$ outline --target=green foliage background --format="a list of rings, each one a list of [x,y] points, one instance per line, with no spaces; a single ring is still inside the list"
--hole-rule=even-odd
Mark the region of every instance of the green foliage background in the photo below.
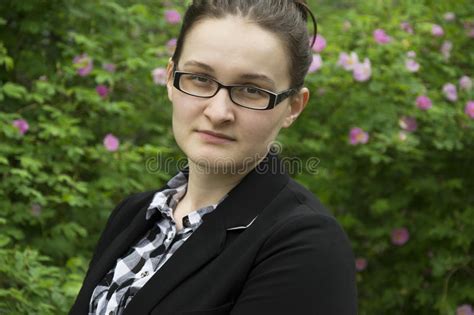
[[[447,81],[456,84],[462,75],[474,76],[474,39],[467,36],[464,23],[474,23],[474,7],[470,1],[309,1],[318,19],[320,32],[329,43],[322,53],[323,68],[307,77],[307,84],[312,94],[310,104],[294,126],[280,135],[284,155],[310,160],[316,156],[319,160],[317,172],[306,171],[293,175],[317,195],[333,212],[349,234],[357,257],[367,260],[368,266],[357,274],[361,314],[455,314],[458,305],[474,303],[474,265],[473,261],[474,219],[474,120],[464,113],[465,102],[474,98],[473,91],[460,91],[457,102],[448,102],[441,91]],[[0,314],[60,314],[68,311],[81,285],[93,247],[112,208],[128,194],[160,187],[174,171],[159,164],[166,158],[180,159],[181,155],[174,142],[170,128],[171,109],[164,87],[153,83],[151,70],[165,66],[170,54],[165,44],[179,33],[179,25],[169,25],[164,18],[164,9],[173,8],[184,13],[184,5],[179,2],[112,0],[6,0],[0,5]],[[353,51],[371,60],[372,76],[368,82],[358,82],[337,64],[339,53]],[[88,76],[79,77],[73,59],[84,52],[93,59],[94,67]],[[367,144],[349,145],[348,134],[352,127],[360,127],[371,135]],[[418,128],[401,141],[399,119],[403,116],[416,117]],[[391,243],[391,232],[401,226],[411,233],[408,242],[400,247]],[[421,67],[415,74],[405,70],[406,52],[415,51]],[[383,28],[393,39],[386,45],[376,44],[371,34],[375,28]],[[103,137],[112,132],[120,141],[119,151],[110,152],[104,148]],[[415,106],[416,96],[427,94],[433,102],[433,108],[424,112]],[[451,56],[447,61],[438,50],[445,39],[453,43]],[[11,123],[17,119],[25,119],[31,128],[23,135]],[[110,95],[103,100],[94,89],[99,83],[110,87]],[[441,24],[445,32],[442,38],[431,36],[431,23]],[[399,26],[404,20],[412,23],[414,34],[405,33]],[[115,63],[118,69],[112,74],[101,66],[106,63]],[[454,12],[457,18],[449,23],[442,18],[446,12]]]

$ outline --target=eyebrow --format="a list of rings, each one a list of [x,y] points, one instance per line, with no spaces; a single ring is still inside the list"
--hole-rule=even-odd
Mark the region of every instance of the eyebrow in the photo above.
[[[241,79],[254,80],[261,80],[266,82],[272,85],[273,88],[277,87],[276,86],[275,82],[267,76],[262,74],[250,73],[246,73],[241,75],[240,76]],[[189,66],[196,66],[201,68],[211,73],[215,73],[214,69],[210,66],[204,63],[198,61],[192,60],[185,62],[184,66],[188,65]]]

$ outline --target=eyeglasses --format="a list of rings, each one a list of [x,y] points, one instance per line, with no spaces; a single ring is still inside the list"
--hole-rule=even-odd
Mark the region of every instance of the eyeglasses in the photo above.
[[[225,85],[204,75],[180,71],[174,71],[174,77],[173,86],[182,92],[189,95],[202,98],[213,98],[222,87],[228,90],[232,102],[239,106],[256,110],[270,110],[297,91],[294,89],[289,89],[279,93],[276,93],[249,85]]]

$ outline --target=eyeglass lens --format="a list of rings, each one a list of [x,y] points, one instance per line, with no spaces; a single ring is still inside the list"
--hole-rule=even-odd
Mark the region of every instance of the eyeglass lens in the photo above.
[[[231,99],[236,103],[242,106],[259,109],[261,108],[265,108],[269,105],[270,99],[270,95],[267,93],[257,88],[250,86],[235,86],[231,88]],[[182,74],[179,81],[180,87],[184,92],[200,97],[210,97],[217,93],[219,86],[217,82],[204,76],[201,76],[193,74]]]

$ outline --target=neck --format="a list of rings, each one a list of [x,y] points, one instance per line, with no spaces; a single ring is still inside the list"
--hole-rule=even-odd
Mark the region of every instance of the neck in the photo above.
[[[255,166],[248,167],[243,171],[230,171],[226,172],[222,170],[218,171],[206,170],[189,159],[189,171],[188,184],[185,196],[180,200],[181,208],[188,212],[194,211],[202,207],[217,203],[241,181]]]

